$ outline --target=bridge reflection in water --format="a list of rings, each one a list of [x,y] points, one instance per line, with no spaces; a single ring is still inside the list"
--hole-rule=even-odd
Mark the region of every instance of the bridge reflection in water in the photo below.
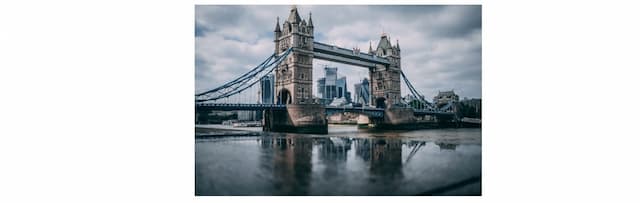
[[[480,195],[481,154],[479,129],[454,129],[450,130],[431,130],[432,135],[414,131],[393,133],[384,133],[384,136],[372,136],[368,134],[355,136],[316,136],[292,134],[270,135],[255,137],[237,137],[196,139],[196,195]]]

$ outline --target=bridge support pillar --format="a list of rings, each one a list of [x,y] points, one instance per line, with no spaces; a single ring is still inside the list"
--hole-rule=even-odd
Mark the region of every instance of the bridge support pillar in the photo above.
[[[416,126],[417,122],[414,116],[414,111],[410,108],[391,107],[385,109],[384,114],[384,119],[370,119],[370,127],[382,129],[408,129],[419,128]]]
[[[384,123],[387,124],[394,125],[398,125],[415,124],[416,122],[413,109],[409,108],[390,107],[392,108],[389,108],[385,109],[384,114]]]
[[[319,104],[288,104],[285,110],[265,110],[263,131],[280,132],[307,133],[316,134],[326,134],[328,129],[325,113],[325,108]]]
[[[358,129],[359,128],[368,128],[371,121],[368,116],[360,114],[358,117],[357,122]]]

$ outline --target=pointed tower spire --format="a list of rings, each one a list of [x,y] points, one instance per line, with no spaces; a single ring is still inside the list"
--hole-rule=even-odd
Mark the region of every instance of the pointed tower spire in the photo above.
[[[400,49],[399,42],[398,38],[397,41],[396,45],[397,49]]]
[[[301,19],[298,13],[297,7],[294,5],[292,5],[289,17],[288,16],[288,21],[293,24],[296,24],[300,22],[301,20]]]
[[[370,40],[369,53],[373,53],[372,46],[371,42],[372,43]]]
[[[312,13],[310,12],[309,11],[309,16],[308,25],[309,27],[313,27],[312,17]]]
[[[281,32],[281,30],[279,24],[279,17],[278,15],[277,20],[276,27],[274,31],[275,32]]]

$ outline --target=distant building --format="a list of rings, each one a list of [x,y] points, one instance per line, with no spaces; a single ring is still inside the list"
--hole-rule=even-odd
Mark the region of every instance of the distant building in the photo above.
[[[261,119],[259,118],[258,117],[258,112],[254,111],[237,111],[237,119],[240,121],[253,121]]]
[[[449,101],[458,102],[459,100],[459,96],[455,94],[453,90],[449,91],[439,91],[438,95],[434,97],[433,102],[434,103],[437,105],[445,104],[449,102]]]
[[[337,80],[336,81],[336,94],[335,98],[345,98],[347,102],[350,102],[351,100],[350,96],[350,92],[347,91],[347,82],[346,77],[341,77]]]
[[[460,110],[463,117],[476,118],[481,118],[482,109],[481,108],[482,100],[478,98],[474,98],[470,99],[464,98],[464,99],[460,101]]]
[[[481,100],[482,99],[476,98],[469,99],[465,97],[464,99],[459,102],[462,104],[467,105],[476,109],[480,109],[481,107]]]
[[[351,93],[347,91],[347,82],[346,77],[342,77],[338,78],[337,75],[337,67],[331,67],[325,66],[325,77],[320,78],[317,82],[318,88],[318,95],[321,100],[325,100],[329,103],[335,98],[344,98],[347,102],[351,102]]]
[[[274,102],[274,74],[270,74],[265,77],[261,79],[260,84],[261,99],[261,103],[266,104],[273,104]]]
[[[318,96],[323,99],[331,99],[336,97],[337,93],[336,83],[337,77],[337,67],[327,67],[327,66],[324,68],[325,72],[325,77],[320,78],[318,81]]]
[[[321,78],[317,80],[318,90],[318,97],[321,98],[325,98],[326,95],[327,97],[329,93],[328,92],[333,88],[328,88],[326,85],[326,78]]]
[[[354,95],[354,103],[360,104],[365,105],[363,106],[369,105],[370,97],[369,82],[367,78],[364,78],[361,82],[354,85],[355,92]]]

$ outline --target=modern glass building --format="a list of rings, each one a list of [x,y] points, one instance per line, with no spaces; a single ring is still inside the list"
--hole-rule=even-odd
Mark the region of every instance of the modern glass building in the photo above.
[[[354,95],[354,101],[352,102],[364,105],[369,105],[370,98],[369,83],[368,79],[364,78],[361,82],[354,85],[355,94]]]
[[[266,104],[273,104],[274,102],[274,79],[275,79],[273,74],[270,74],[265,77],[261,79],[260,83],[261,99],[261,103]]]
[[[337,67],[331,67],[325,66],[325,77],[320,78],[317,82],[318,88],[318,97],[325,100],[329,101],[329,102],[335,98],[345,98],[349,102],[351,102],[351,93],[347,89],[347,81],[345,76],[338,78],[337,71]]]

